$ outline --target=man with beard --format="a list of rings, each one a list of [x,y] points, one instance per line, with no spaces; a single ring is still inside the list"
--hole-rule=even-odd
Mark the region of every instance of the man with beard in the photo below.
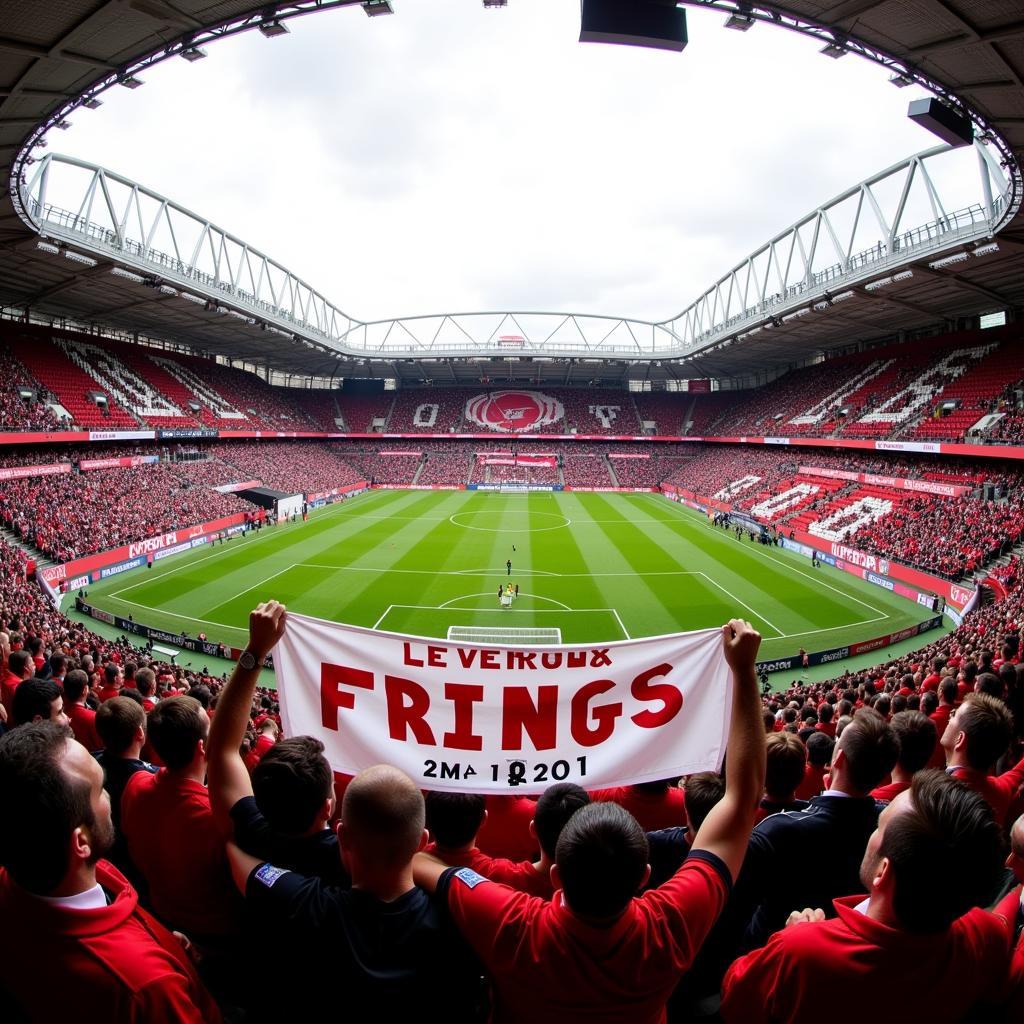
[[[837,917],[828,921],[820,908],[792,912],[783,930],[775,933],[765,946],[734,962],[724,981],[721,1015],[726,1024],[784,1021],[795,1024],[822,1020],[823,1012],[831,1024],[908,1020],[959,1021],[982,1000],[997,1004],[1009,998],[1020,985],[1020,967],[1011,967],[1010,928],[1005,918],[982,910],[998,877],[1001,858],[1001,833],[983,799],[960,781],[935,770],[916,773],[909,789],[897,795],[882,813],[861,862],[860,881],[869,893],[834,900]],[[951,865],[970,865],[950,885],[948,874]]]
[[[0,790],[4,795],[7,825],[0,833],[0,989],[5,1010],[13,1009],[13,1019],[40,1022],[67,1020],[122,1022],[154,1021],[219,1022],[220,1013],[200,981],[178,937],[139,907],[136,892],[114,866],[102,859],[115,840],[109,798],[103,787],[103,771],[65,725],[40,721],[14,730],[0,740]],[[59,965],[59,982],[52,972]]]

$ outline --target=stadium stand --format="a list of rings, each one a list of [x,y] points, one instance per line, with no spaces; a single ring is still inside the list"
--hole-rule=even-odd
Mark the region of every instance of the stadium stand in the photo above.
[[[694,394],[682,392],[643,392],[633,394],[638,417],[644,432],[657,435],[674,436],[681,436],[688,411],[694,405]],[[654,424],[650,428],[646,424]]]
[[[343,392],[333,392],[339,416],[343,422],[343,429],[352,433],[366,433],[385,429],[395,400],[395,394],[385,392],[379,395],[369,395],[347,394]]]
[[[325,443],[309,442],[278,441],[267,445],[255,445],[242,442],[216,444],[210,449],[218,459],[235,467],[248,479],[260,479],[266,486],[284,491],[297,493],[319,492],[359,482],[364,476],[340,456],[340,448]]]
[[[459,486],[465,485],[471,478],[469,473],[476,471],[475,446],[458,443],[446,443],[433,441],[425,448],[423,464],[417,481],[418,485]]]
[[[588,452],[578,452],[574,450],[562,455],[562,470],[565,487],[608,487],[613,485],[607,462],[595,448]]]
[[[63,561],[230,514],[250,510],[252,506],[231,494],[221,494],[206,487],[192,485],[162,465],[146,465],[38,478],[28,478],[6,481],[0,493],[0,522],[49,557]]]
[[[140,428],[139,421],[119,405],[113,395],[107,392],[81,367],[72,362],[65,352],[47,340],[46,332],[26,329],[7,331],[12,354],[55,399],[66,412],[73,423],[79,426],[104,430],[120,429],[131,430]],[[104,396],[107,404],[99,405],[95,399],[98,394]]]
[[[48,431],[62,429],[63,423],[43,399],[47,393],[10,351],[0,348],[0,379],[5,383],[0,395],[0,430]],[[28,392],[30,397],[23,397],[22,391]]]

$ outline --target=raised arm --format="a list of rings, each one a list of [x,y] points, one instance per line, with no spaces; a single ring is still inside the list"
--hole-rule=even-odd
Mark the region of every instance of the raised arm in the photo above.
[[[733,703],[726,761],[726,788],[724,796],[711,810],[694,839],[693,850],[706,850],[724,861],[735,881],[742,865],[755,817],[756,809],[763,792],[766,759],[764,729],[755,663],[761,637],[746,621],[735,619],[722,627],[723,652],[733,675]]]
[[[214,814],[221,826],[228,827],[231,808],[241,799],[252,794],[251,780],[239,750],[244,739],[253,697],[263,660],[283,634],[286,620],[286,607],[275,600],[260,604],[250,615],[250,636],[246,650],[254,659],[254,666],[247,669],[238,663],[220,696],[211,727],[207,748],[208,789]]]

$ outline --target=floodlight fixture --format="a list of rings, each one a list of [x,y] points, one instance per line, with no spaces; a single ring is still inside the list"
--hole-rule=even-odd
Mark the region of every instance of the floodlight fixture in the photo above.
[[[111,275],[139,284],[145,284],[145,278],[141,275],[135,273],[119,266],[115,266],[110,270]]]
[[[181,50],[180,55],[182,58],[191,63],[204,59],[208,56],[206,51],[200,47],[196,46],[189,46]]]
[[[37,249],[52,255],[57,255],[61,252],[59,246],[41,239],[37,241]]]
[[[259,31],[267,38],[272,38],[288,34],[290,30],[280,19],[274,18],[267,18],[259,23]]]
[[[735,12],[730,14],[725,23],[725,28],[737,31],[746,32],[752,27],[755,21],[750,6],[745,4],[740,4]]]
[[[94,96],[84,101],[83,106],[92,110],[96,109],[102,105],[102,101]]]
[[[929,263],[929,267],[935,270],[940,270],[967,261],[970,257],[970,253],[966,252],[958,252]]]
[[[821,49],[820,52],[832,59],[839,59],[845,56],[849,52],[845,46],[838,42],[832,42]]]
[[[130,74],[119,80],[119,84],[128,89],[136,89],[140,87],[144,84],[142,80],[133,75]]]
[[[507,6],[507,0],[483,0],[483,8],[502,8]]]
[[[72,126],[72,122],[71,122],[66,119],[63,119],[56,123],[55,127],[62,130],[67,130]]]
[[[92,257],[70,250],[65,249],[64,256],[69,260],[81,264],[87,267],[95,267],[98,261]]]
[[[893,74],[888,81],[896,87],[901,89],[911,85],[915,82],[911,76],[904,72]]]
[[[391,0],[364,0],[362,7],[367,16],[372,17],[384,15],[390,15],[394,13]]]

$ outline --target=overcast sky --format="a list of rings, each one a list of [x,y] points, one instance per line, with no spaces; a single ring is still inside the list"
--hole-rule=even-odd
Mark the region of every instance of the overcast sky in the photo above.
[[[835,62],[819,54],[820,43],[760,24],[745,34],[725,30],[723,14],[687,9],[690,43],[682,54],[578,42],[579,0],[510,0],[506,9],[484,10],[479,0],[393,0],[396,16],[368,19],[358,7],[291,20],[290,35],[269,40],[254,31],[208,47],[209,59],[192,64],[176,58],[146,73],[143,89],[111,89],[99,110],[76,112],[71,131],[51,134],[50,148],[105,165],[208,217],[297,273],[351,315],[366,320],[425,313],[510,309],[588,312],[658,320],[674,315],[751,250],[847,186],[937,141],[905,118],[916,89],[894,89],[881,69],[851,56]]]

